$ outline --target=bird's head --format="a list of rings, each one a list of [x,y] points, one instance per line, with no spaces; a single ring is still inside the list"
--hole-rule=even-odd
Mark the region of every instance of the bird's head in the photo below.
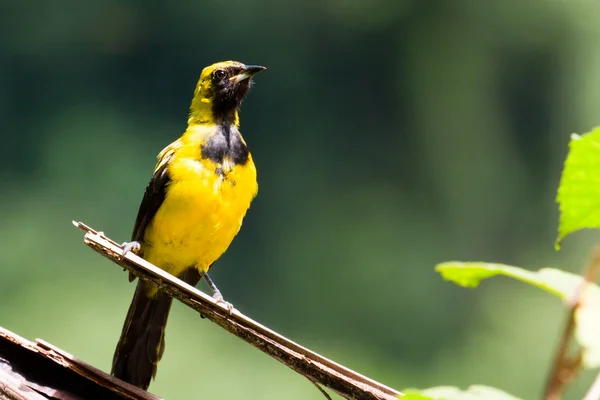
[[[265,70],[265,67],[245,65],[235,61],[226,61],[213,64],[203,69],[196,88],[190,111],[190,123],[217,123],[223,121],[237,122],[237,111],[252,83],[252,77],[259,72]]]

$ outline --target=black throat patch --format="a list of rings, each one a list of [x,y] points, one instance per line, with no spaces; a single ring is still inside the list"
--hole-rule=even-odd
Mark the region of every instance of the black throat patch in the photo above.
[[[225,157],[229,157],[235,165],[245,165],[248,161],[249,155],[249,151],[247,147],[243,142],[236,126],[226,122],[224,122],[218,126],[216,133],[201,147],[202,158],[210,160],[218,164],[222,164]]]

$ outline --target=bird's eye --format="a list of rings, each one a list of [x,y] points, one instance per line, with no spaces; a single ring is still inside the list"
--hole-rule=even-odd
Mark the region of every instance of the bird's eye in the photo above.
[[[219,69],[214,72],[214,78],[219,81],[225,79],[227,76],[227,72]]]

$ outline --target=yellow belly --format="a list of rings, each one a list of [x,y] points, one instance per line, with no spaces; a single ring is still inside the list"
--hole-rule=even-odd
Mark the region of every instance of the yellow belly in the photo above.
[[[257,191],[256,170],[251,157],[247,164],[229,167],[225,177],[215,173],[215,164],[208,161],[183,158],[174,162],[169,167],[171,182],[167,189],[165,199],[145,233],[143,252],[145,259],[176,276],[189,267],[195,267],[201,272],[207,272],[212,263],[224,253],[241,227],[242,221]]]

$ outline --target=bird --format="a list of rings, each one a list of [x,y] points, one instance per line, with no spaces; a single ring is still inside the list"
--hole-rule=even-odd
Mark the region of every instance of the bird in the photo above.
[[[258,191],[257,172],[251,153],[239,130],[239,108],[253,82],[253,76],[267,68],[256,65],[248,65],[235,61],[226,61],[213,64],[203,69],[195,89],[190,108],[187,128],[179,139],[170,144],[159,153],[153,174],[145,190],[135,222],[131,242],[123,243],[123,255],[130,251],[193,286],[204,277],[216,301],[226,303],[221,293],[207,273],[215,261],[225,252],[240,229],[245,215]],[[158,289],[155,285],[139,280],[114,353],[111,374],[146,391],[154,377],[165,347],[165,331],[172,298]],[[128,280],[132,281],[136,278],[130,273]]]

